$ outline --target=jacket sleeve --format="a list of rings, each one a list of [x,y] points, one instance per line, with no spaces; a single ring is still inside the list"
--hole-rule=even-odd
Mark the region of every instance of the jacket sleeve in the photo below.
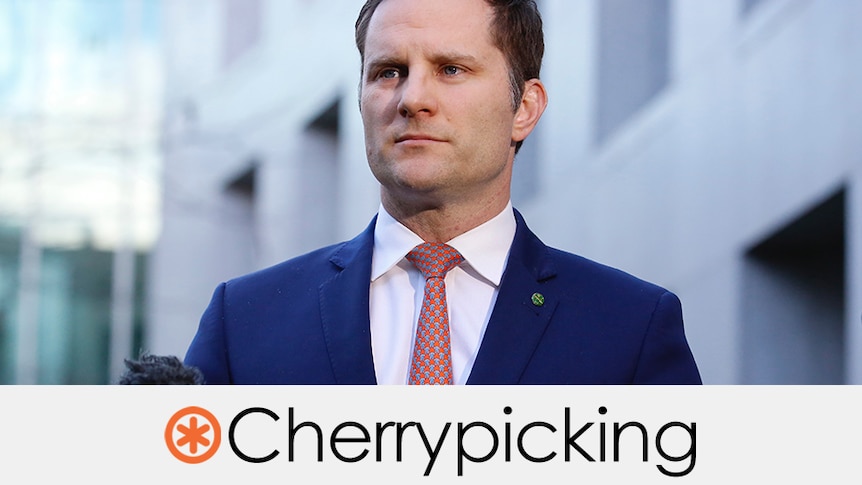
[[[211,300],[201,318],[197,332],[185,355],[184,364],[196,367],[201,370],[205,378],[206,384],[231,384],[227,355],[227,349],[224,326],[224,297],[226,284],[222,283],[215,290]]]
[[[634,380],[634,384],[702,384],[700,374],[684,333],[681,303],[675,294],[666,292],[660,296],[653,313],[643,343]]]

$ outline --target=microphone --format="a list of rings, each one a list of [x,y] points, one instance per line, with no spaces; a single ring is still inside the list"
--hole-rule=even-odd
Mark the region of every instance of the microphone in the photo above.
[[[126,385],[201,385],[205,383],[203,374],[198,368],[184,365],[176,356],[166,356],[154,355],[144,352],[138,360],[124,359],[126,369],[119,379],[117,384]]]

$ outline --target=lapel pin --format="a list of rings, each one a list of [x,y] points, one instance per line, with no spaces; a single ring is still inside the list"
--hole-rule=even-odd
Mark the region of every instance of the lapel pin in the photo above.
[[[543,306],[545,300],[544,296],[540,293],[533,293],[531,297],[531,300],[534,306],[540,307]]]

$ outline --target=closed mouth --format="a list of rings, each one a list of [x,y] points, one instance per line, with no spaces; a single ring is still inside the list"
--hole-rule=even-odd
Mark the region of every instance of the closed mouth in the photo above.
[[[396,138],[395,142],[397,143],[413,141],[434,141],[438,142],[443,140],[430,135],[420,134],[406,134],[400,136]]]

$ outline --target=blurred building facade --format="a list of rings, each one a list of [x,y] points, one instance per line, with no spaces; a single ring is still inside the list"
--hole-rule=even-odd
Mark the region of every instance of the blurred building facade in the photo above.
[[[540,0],[546,27],[546,56],[542,75],[551,98],[547,112],[515,161],[513,200],[531,226],[548,244],[612,265],[673,290],[683,301],[688,337],[707,384],[771,383],[862,383],[862,136],[862,2],[799,0]],[[353,42],[353,23],[363,0],[223,0],[174,2],[164,5],[166,75],[162,231],[149,263],[147,347],[154,352],[183,355],[214,287],[224,280],[352,236],[364,228],[379,207],[378,186],[367,167],[357,101],[359,61]]]
[[[112,382],[123,368],[123,359],[134,355],[143,344],[146,258],[158,232],[160,168],[161,91],[158,0],[5,0],[0,2],[0,384],[98,384]]]

